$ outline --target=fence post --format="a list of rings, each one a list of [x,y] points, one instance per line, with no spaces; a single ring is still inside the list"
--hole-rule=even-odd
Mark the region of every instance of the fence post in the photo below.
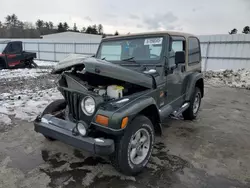
[[[208,57],[209,53],[210,41],[208,41],[207,46],[205,58],[204,69],[205,73],[207,70]]]
[[[38,41],[37,45],[38,43],[38,58],[40,61],[40,43]]]
[[[54,43],[54,61],[56,61],[56,43]]]
[[[74,54],[76,54],[76,43],[74,41]]]

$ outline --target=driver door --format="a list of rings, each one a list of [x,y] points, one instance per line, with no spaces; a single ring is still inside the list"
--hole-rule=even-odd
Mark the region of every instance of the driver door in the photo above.
[[[168,72],[166,76],[166,81],[167,79],[166,86],[167,92],[166,103],[169,104],[175,109],[179,108],[182,105],[183,101],[183,97],[184,93],[182,89],[185,75],[185,64],[178,65],[178,67],[175,63],[175,53],[179,51],[185,51],[185,46],[186,42],[184,37],[172,37],[172,49],[170,49],[169,54],[168,68],[169,68]]]

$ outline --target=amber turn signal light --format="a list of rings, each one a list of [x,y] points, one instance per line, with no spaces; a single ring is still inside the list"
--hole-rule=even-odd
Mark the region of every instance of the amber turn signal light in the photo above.
[[[101,115],[97,115],[95,121],[97,123],[105,126],[109,126],[108,125],[109,120],[108,117]]]
[[[121,127],[122,129],[126,127],[128,122],[128,117],[124,117],[122,121]]]

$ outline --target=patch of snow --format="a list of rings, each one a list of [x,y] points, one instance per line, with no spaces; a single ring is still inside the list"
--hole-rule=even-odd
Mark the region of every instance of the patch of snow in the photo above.
[[[18,90],[13,91],[13,94],[7,98],[4,99],[2,95],[6,95],[4,93],[0,94],[0,98],[2,98],[3,100],[0,101],[0,112],[5,114],[8,115],[14,115],[15,118],[23,120],[32,121],[36,118],[37,115],[43,111],[48,104],[57,99],[62,99],[63,97],[59,91],[55,88],[51,88],[53,89],[48,89],[36,92],[29,90],[18,91]]]
[[[9,112],[7,108],[6,107],[6,106],[1,105],[0,107],[0,113],[7,114]],[[1,101],[0,103],[1,104]]]
[[[42,75],[47,74],[51,72],[51,69],[2,69],[4,70],[0,70],[0,81],[1,79],[5,79],[20,78],[18,77],[23,78],[34,78]]]
[[[8,115],[0,113],[0,124],[10,125],[12,121],[11,120]]]
[[[51,67],[55,66],[57,63],[58,62],[48,61],[34,60],[34,61],[38,66]]]
[[[226,85],[230,87],[250,89],[250,72],[249,70],[241,69],[237,71],[230,70],[220,71],[209,71],[204,73],[204,76],[207,82],[213,85],[221,86],[222,85]]]

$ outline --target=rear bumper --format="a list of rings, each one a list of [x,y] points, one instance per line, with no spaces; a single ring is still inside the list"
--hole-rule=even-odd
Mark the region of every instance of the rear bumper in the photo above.
[[[77,148],[96,154],[101,155],[109,155],[113,153],[115,149],[114,145],[114,141],[110,139],[97,138],[89,137],[83,137],[79,135],[75,136],[72,132],[76,124],[71,122],[60,119],[49,115],[45,115],[47,122],[42,122],[39,118],[35,120],[34,125],[35,131],[40,133],[46,136],[51,137],[55,139],[63,142]]]

